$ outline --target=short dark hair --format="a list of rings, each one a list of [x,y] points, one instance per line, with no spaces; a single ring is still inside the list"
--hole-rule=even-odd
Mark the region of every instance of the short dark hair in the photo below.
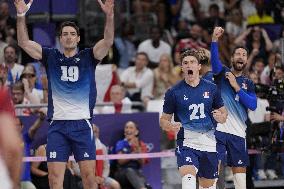
[[[12,90],[21,90],[21,91],[25,92],[24,85],[22,82],[23,81],[16,81],[12,86]]]
[[[148,62],[149,62],[149,58],[147,54],[148,53],[143,52],[139,52],[136,54],[136,58],[140,55],[141,55],[145,56]]]
[[[68,26],[73,27],[76,31],[77,35],[80,36],[80,33],[79,28],[76,24],[75,22],[70,21],[66,21],[62,23],[61,23],[59,31],[59,36],[63,35],[62,34],[62,32],[63,28]]]
[[[240,48],[246,50],[247,54],[248,55],[249,55],[249,51],[247,47],[240,45],[237,46],[236,45],[232,51],[231,55],[234,55],[236,50]]]
[[[7,49],[8,48],[12,48],[16,51],[15,52],[17,56],[19,52],[18,53],[19,50],[17,46],[15,45],[10,44],[6,46],[3,51],[5,54],[5,52]]]
[[[198,61],[199,64],[200,62],[200,58],[197,51],[196,50],[188,49],[184,49],[186,50],[182,51],[180,59],[180,60],[182,64],[183,59],[188,56],[194,56]]]

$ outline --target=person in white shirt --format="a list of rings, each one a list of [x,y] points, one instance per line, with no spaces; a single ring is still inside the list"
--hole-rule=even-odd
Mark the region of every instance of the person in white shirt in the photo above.
[[[158,65],[160,58],[161,55],[166,53],[167,54],[171,54],[171,48],[169,44],[162,40],[161,41],[162,31],[158,26],[156,26],[151,29],[151,38],[144,41],[139,44],[137,52],[144,52],[148,55],[150,62],[149,67],[152,68],[156,68]]]
[[[24,68],[25,67],[17,63],[17,49],[16,47],[12,45],[9,45],[4,48],[4,61],[9,70],[10,74],[11,74],[12,78],[8,78],[8,79],[10,83],[9,84],[15,83],[20,77],[23,71]]]
[[[133,101],[142,101],[146,104],[153,96],[152,91],[153,93],[154,76],[153,71],[146,67],[149,61],[148,58],[147,54],[143,52],[139,52],[141,53],[137,53],[135,61],[135,66],[130,67],[123,72],[121,76],[121,78],[122,86],[126,88],[128,93],[129,93],[129,98]]]

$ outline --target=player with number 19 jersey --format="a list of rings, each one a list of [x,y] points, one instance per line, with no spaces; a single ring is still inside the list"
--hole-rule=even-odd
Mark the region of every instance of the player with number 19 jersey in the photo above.
[[[210,152],[216,152],[216,142],[214,134],[215,130],[215,120],[212,115],[212,111],[215,109],[218,109],[224,106],[221,96],[218,90],[216,85],[211,82],[204,79],[200,79],[200,83],[195,87],[188,85],[184,80],[180,82],[168,90],[165,95],[165,100],[163,108],[163,112],[167,114],[174,114],[175,121],[182,123],[182,127],[178,133],[177,138],[177,145],[181,147],[182,146],[192,148],[196,150]]]
[[[92,116],[97,94],[96,90],[95,79],[95,69],[99,61],[94,58],[93,52],[91,48],[88,48],[77,53],[75,56],[67,58],[60,52],[56,49],[48,48],[43,48],[43,55],[42,62],[46,69],[48,81],[48,116],[49,120],[73,120],[90,119]]]

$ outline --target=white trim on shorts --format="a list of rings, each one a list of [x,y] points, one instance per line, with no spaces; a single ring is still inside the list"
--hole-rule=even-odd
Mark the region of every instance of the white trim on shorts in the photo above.
[[[93,141],[93,129],[91,124],[89,120],[85,119],[85,120],[90,128],[91,130],[91,138]]]

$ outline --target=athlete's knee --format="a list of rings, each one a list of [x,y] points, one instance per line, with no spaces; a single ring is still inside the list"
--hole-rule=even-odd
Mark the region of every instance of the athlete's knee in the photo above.
[[[92,189],[96,187],[96,183],[95,181],[93,172],[89,171],[84,171],[84,173],[81,172],[81,176],[84,183],[85,183],[85,187],[88,188],[92,188]]]
[[[51,189],[59,189],[63,188],[63,179],[61,175],[55,172],[49,172],[48,176],[49,184]]]
[[[197,168],[195,166],[191,165],[185,165],[187,166],[182,166],[179,168],[179,172],[182,177],[188,174],[196,176],[197,170]]]
[[[217,179],[211,179],[199,178],[199,189],[216,189],[216,187]]]

